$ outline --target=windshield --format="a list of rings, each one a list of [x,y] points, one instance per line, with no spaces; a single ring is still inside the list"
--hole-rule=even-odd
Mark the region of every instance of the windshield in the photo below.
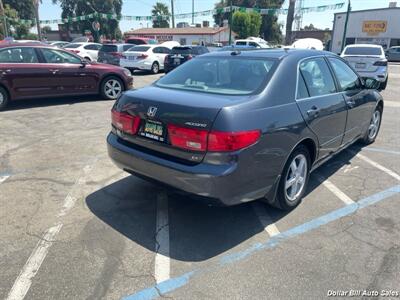
[[[382,55],[382,52],[380,48],[374,47],[347,47],[344,54],[347,55],[372,55],[377,56]]]
[[[184,90],[200,91],[209,93],[233,95],[244,95],[256,92],[265,86],[277,61],[270,59],[253,59],[233,57],[205,57],[194,59],[182,65],[177,69],[161,78],[155,85],[162,87]]]
[[[135,47],[131,47],[128,51],[137,52],[145,52],[149,50],[151,48],[148,46],[133,46]]]
[[[64,47],[67,48],[78,48],[82,45],[81,44],[77,44],[71,43],[72,44],[68,44]]]

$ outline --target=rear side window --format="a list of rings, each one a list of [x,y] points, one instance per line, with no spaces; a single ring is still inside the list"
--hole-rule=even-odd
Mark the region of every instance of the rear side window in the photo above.
[[[299,73],[298,80],[298,86],[297,95],[297,99],[302,99],[310,97],[303,77],[301,73]]]
[[[347,47],[344,54],[347,55],[372,55],[377,56],[382,55],[382,49],[377,47]]]
[[[85,45],[84,49],[89,50],[98,50],[102,47],[101,45],[91,44],[86,46]]]
[[[347,64],[340,60],[335,58],[329,58],[329,60],[333,68],[335,74],[340,86],[341,90],[346,91],[351,90],[355,90],[360,89],[361,86],[360,81],[357,75]]]
[[[118,52],[118,46],[116,45],[103,45],[100,50],[100,51],[108,53],[111,52]]]
[[[243,41],[239,41],[235,43],[235,45],[244,46],[248,45],[247,44],[247,42]]]
[[[323,58],[314,58],[301,62],[300,67],[301,74],[302,74],[306,84],[308,90],[311,97],[316,96],[321,96],[337,92],[336,89],[333,77],[326,62]]]
[[[77,64],[81,64],[81,59],[78,57],[72,54],[65,51],[62,51],[54,49],[48,49],[45,48],[41,49],[43,55],[46,61],[46,63],[58,64],[65,63]]]
[[[64,47],[67,48],[72,48],[70,49],[78,48],[82,45],[81,44],[73,43],[69,44],[68,44]]]
[[[0,63],[38,63],[38,59],[35,50],[32,48],[24,47],[20,47],[22,48],[17,48],[5,49],[0,51]]]

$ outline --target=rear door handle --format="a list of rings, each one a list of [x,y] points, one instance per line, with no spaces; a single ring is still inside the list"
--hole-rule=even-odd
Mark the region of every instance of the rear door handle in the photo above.
[[[59,69],[49,69],[49,71],[55,75],[55,74],[59,72]]]
[[[313,106],[308,110],[307,111],[307,115],[310,117],[314,117],[318,116],[318,115],[320,111],[320,109],[314,105],[315,106]]]
[[[6,69],[8,70],[0,70],[0,73],[2,73],[2,75],[6,75],[6,74],[11,72],[11,69]]]
[[[347,106],[351,108],[353,108],[355,105],[356,104],[354,100],[352,99],[347,99],[346,102]]]

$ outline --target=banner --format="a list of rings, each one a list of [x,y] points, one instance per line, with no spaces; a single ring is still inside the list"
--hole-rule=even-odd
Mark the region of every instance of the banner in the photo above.
[[[96,13],[98,12],[86,15],[64,18],[65,19],[40,20],[40,25],[58,24],[62,24],[86,20],[103,19],[115,20],[134,21],[168,20],[171,16],[170,15],[150,16],[121,16],[114,14]],[[262,15],[278,15],[280,14],[285,15],[288,13],[288,9],[264,8],[249,8],[236,6],[232,6],[232,12],[238,11],[247,12],[256,12]],[[186,19],[194,17],[207,16],[230,12],[231,8],[228,7],[214,9],[191,13],[175,14],[175,19]],[[301,13],[321,12],[340,9],[344,6],[344,2],[334,4],[301,8]],[[7,18],[10,20],[29,25],[35,24],[34,20],[15,19]]]

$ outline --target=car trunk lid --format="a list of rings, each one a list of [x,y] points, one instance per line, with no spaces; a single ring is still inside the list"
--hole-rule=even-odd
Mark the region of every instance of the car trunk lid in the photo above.
[[[346,56],[345,58],[354,69],[359,72],[375,72],[378,68],[378,66],[374,65],[376,62],[381,60],[383,59],[379,56],[363,56],[359,55],[361,56]]]

